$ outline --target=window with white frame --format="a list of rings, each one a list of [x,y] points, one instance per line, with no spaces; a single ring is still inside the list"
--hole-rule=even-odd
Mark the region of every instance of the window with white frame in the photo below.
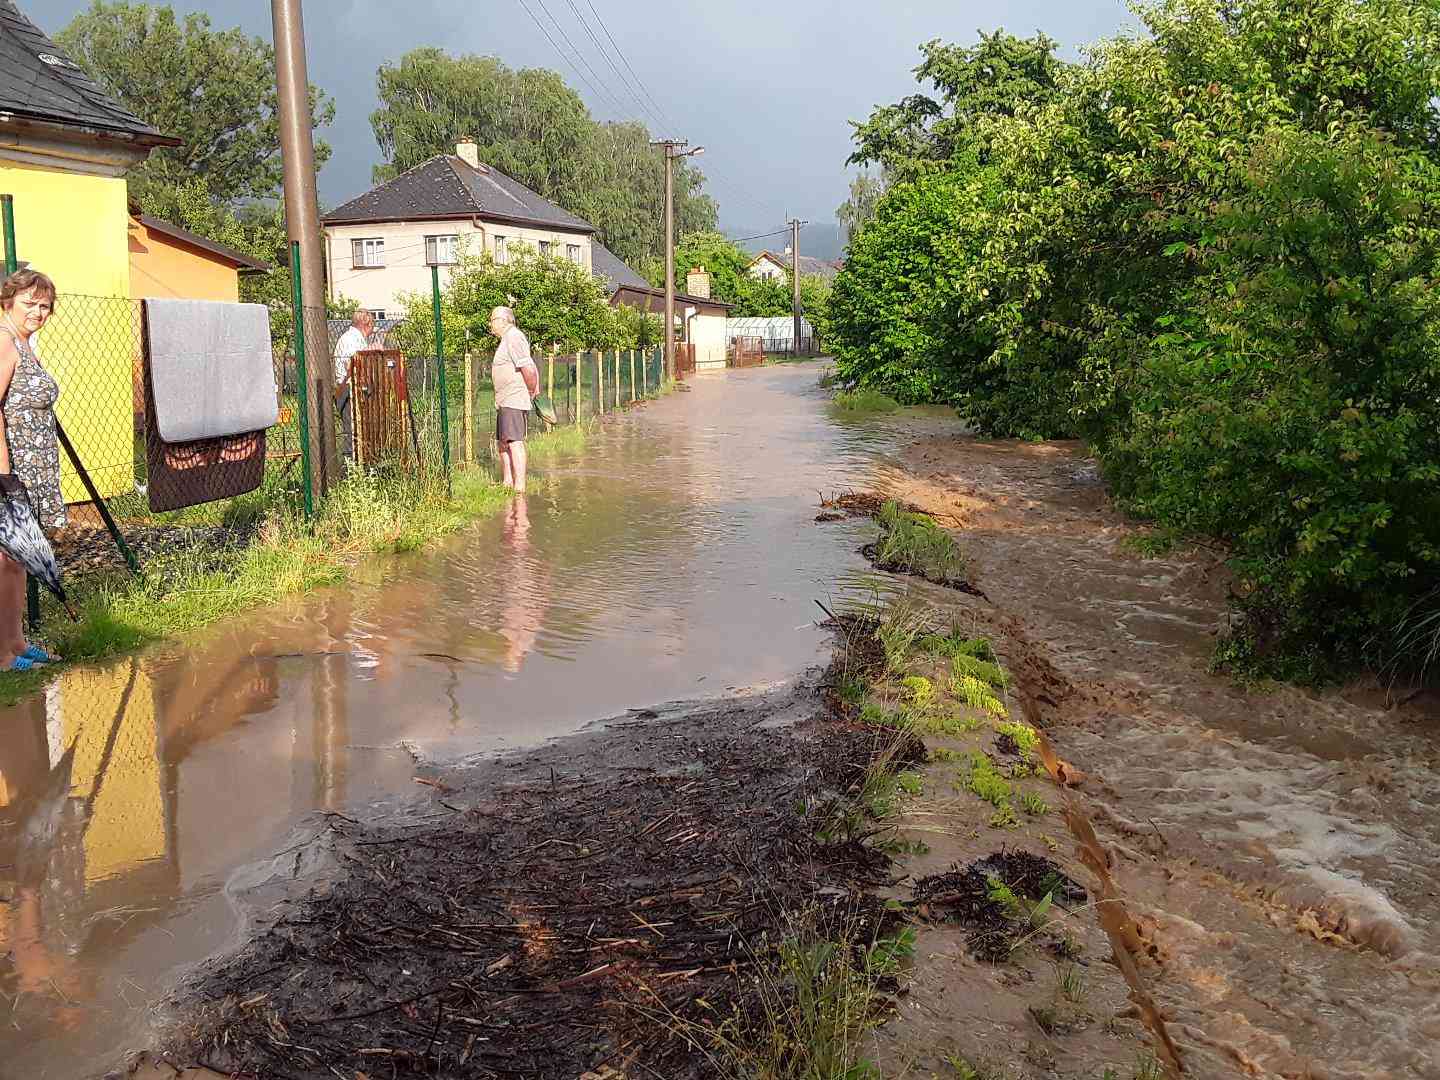
[[[581,262],[581,246],[577,244],[567,244],[566,249],[566,255],[570,262],[578,264]]]
[[[383,238],[352,239],[352,265],[354,269],[375,268],[383,268],[385,264],[385,242]]]
[[[384,321],[387,317],[387,312],[383,309],[368,309],[371,316],[375,319],[377,323]]]
[[[458,263],[458,256],[459,238],[457,234],[425,236],[426,265],[454,265]]]
[[[503,265],[508,263],[508,237],[496,234],[494,238],[494,259],[497,264]]]
[[[540,240],[538,244],[539,251],[542,256],[547,256],[551,255],[552,245],[551,241]]]

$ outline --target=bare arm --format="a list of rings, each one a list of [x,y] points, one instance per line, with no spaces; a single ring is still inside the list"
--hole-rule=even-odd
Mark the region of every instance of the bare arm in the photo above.
[[[537,367],[531,359],[519,364],[518,369],[524,381],[528,391],[532,397],[539,394],[539,375]]]
[[[15,369],[19,359],[18,351],[14,340],[7,334],[0,333],[0,402],[3,402],[9,390]],[[0,411],[0,473],[12,473],[12,466],[8,444],[8,433],[5,427],[3,411]]]

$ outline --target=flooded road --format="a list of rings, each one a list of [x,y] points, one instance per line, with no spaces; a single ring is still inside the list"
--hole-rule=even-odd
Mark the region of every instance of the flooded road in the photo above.
[[[1077,446],[931,437],[908,445],[882,485],[955,523],[973,557],[978,580],[997,607],[982,616],[1021,688],[1037,703],[1058,751],[1086,773],[1082,807],[1115,857],[1114,875],[1157,960],[1145,970],[1193,1076],[1279,1078],[1440,1078],[1440,709],[1429,694],[1402,705],[1363,685],[1319,693],[1281,686],[1245,690],[1206,670],[1216,635],[1225,624],[1227,576],[1216,552],[1183,549],[1161,558],[1141,559],[1124,543],[1136,530],[1109,507],[1093,466]]]
[[[829,418],[813,364],[728,373],[694,380],[692,390],[608,421],[580,459],[561,463],[527,500],[422,554],[367,566],[360,582],[236,618],[193,640],[104,665],[70,670],[44,694],[0,716],[0,1078],[77,1077],[109,1066],[118,1052],[142,1042],[148,1009],[184,968],[234,942],[242,908],[226,890],[235,869],[282,850],[298,826],[316,815],[414,794],[415,763],[531,746],[630,709],[780,680],[821,661],[827,642],[814,625],[816,599],[873,582],[856,550],[870,533],[865,523],[816,529],[817,492],[866,483],[874,460],[899,437],[885,422],[847,425]]]

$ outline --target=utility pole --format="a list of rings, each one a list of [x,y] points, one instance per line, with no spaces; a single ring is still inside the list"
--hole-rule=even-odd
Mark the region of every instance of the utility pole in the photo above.
[[[687,149],[689,141],[668,139],[652,141],[651,145],[662,147],[665,159],[665,304],[664,329],[664,377],[668,380],[674,378],[674,314],[675,310],[674,207],[673,189],[674,183],[674,166],[676,159],[705,153],[703,146]]]
[[[321,317],[306,317],[314,308],[294,312],[298,327],[302,327],[307,364],[307,406],[311,459],[317,474],[312,478],[316,492],[323,495],[338,476],[339,466],[335,436],[334,381],[324,309],[325,287],[313,138],[313,129],[304,32],[302,0],[271,0],[287,228],[291,244],[298,244],[302,291],[308,305],[319,305]]]
[[[791,219],[790,224],[792,232],[791,257],[792,293],[794,336],[794,353],[798,358],[800,348],[802,325],[802,315],[800,289],[800,251],[799,244],[800,228],[809,222],[799,219]]]

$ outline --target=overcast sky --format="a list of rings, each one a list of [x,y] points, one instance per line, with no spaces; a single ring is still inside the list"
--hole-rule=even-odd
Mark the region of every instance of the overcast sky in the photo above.
[[[832,220],[848,189],[849,120],[863,119],[876,104],[893,102],[913,90],[918,44],[932,38],[971,43],[977,30],[1001,27],[1024,36],[1043,29],[1073,58],[1078,47],[1132,22],[1122,0],[995,0],[985,5],[929,0],[671,0],[667,3],[596,0],[305,0],[310,77],[337,100],[337,120],[324,134],[335,151],[321,178],[321,203],[331,207],[367,189],[377,150],[368,121],[375,101],[375,69],[418,45],[496,55],[511,67],[548,67],[561,72],[601,120],[645,117],[617,73],[626,70],[609,50],[606,28],[656,100],[674,135],[708,147],[701,166],[719,203],[722,225],[735,229],[773,228],[793,214],[819,222]],[[238,26],[270,39],[269,4],[261,0],[173,0],[177,11],[206,11],[217,27]],[[60,30],[90,0],[17,0],[24,11],[51,33]],[[551,13],[594,70],[580,69],[596,88],[588,87],[533,23],[527,7],[546,25],[562,51],[568,44],[545,15]],[[575,12],[582,13],[615,67],[605,61]]]

